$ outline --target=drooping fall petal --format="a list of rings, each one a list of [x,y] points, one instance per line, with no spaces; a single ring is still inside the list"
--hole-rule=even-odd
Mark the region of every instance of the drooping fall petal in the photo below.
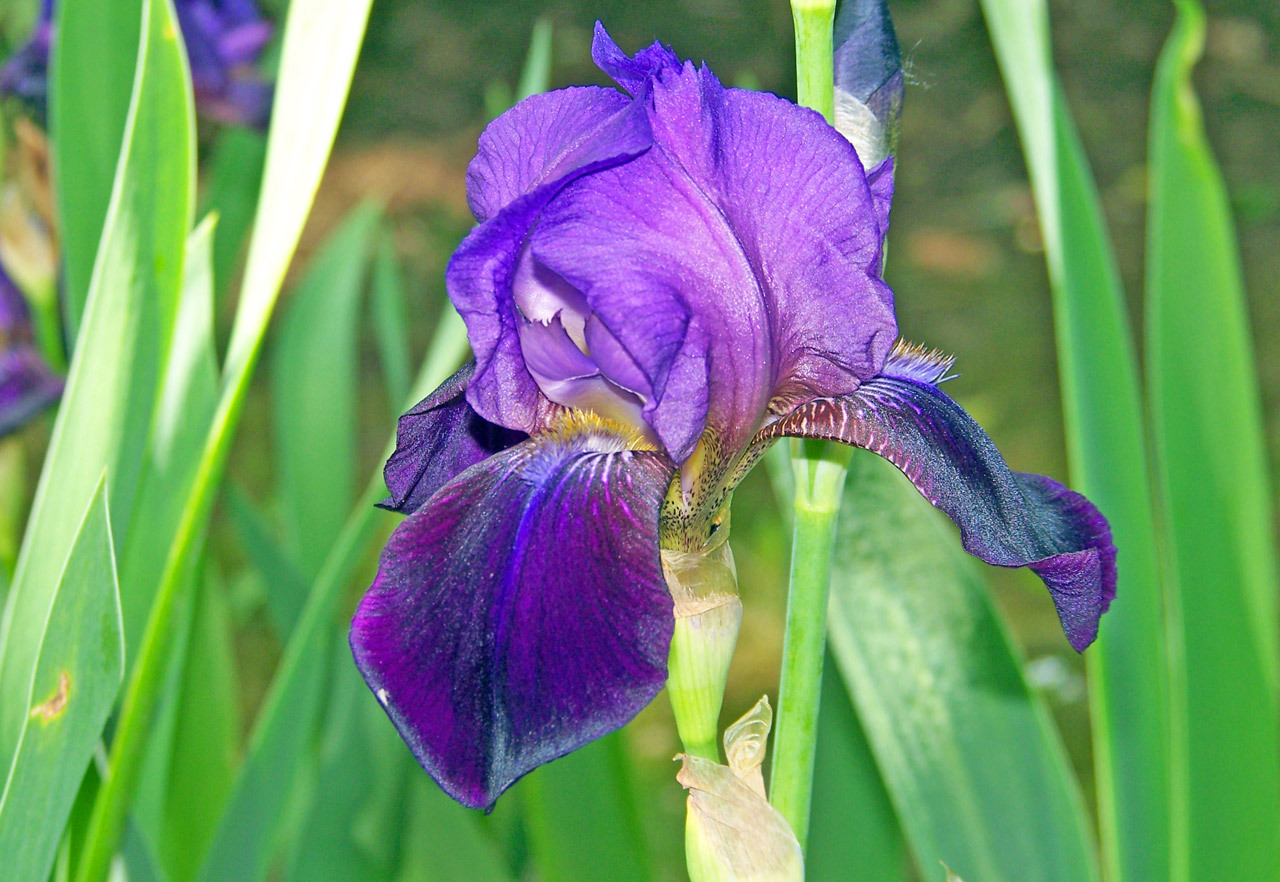
[[[491,456],[449,482],[397,528],[383,553],[377,578],[359,606],[352,624],[351,642],[358,667],[422,765],[452,797],[469,806],[489,808],[505,789],[533,768],[624,725],[662,689],[673,625],[672,602],[663,580],[658,545],[658,514],[673,469],[655,452],[629,448],[630,443],[589,419],[569,419],[551,432]]]
[[[816,400],[801,406],[764,428],[757,440],[793,436],[834,440],[873,451],[896,465],[928,500],[958,524],[964,549],[991,564],[1010,567],[1027,566],[1040,576],[1050,591],[1068,641],[1081,651],[1096,638],[1099,618],[1115,595],[1116,577],[1115,551],[1107,521],[1087,499],[1045,476],[1012,472],[982,428],[937,386],[951,362],[907,347],[898,347],[881,374],[850,395]]]

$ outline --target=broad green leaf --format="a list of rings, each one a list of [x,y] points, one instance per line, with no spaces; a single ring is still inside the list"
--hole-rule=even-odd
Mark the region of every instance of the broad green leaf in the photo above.
[[[230,617],[220,585],[207,577],[195,592],[190,636],[181,677],[173,744],[168,771],[165,821],[159,846],[159,857],[169,879],[179,882],[195,878],[231,792],[239,762],[239,700],[234,641]]]
[[[222,293],[229,290],[242,257],[257,203],[265,158],[266,137],[258,131],[236,126],[228,126],[221,130],[209,154],[205,182],[207,189],[203,212],[217,214],[219,232],[213,247],[213,283],[216,291]]]
[[[233,483],[227,489],[225,500],[226,509],[244,552],[266,586],[266,607],[282,640],[288,637],[301,612],[311,585],[298,566],[282,546],[267,519],[243,491]]]
[[[61,573],[47,621],[39,628],[36,660],[26,692],[36,699],[21,708],[23,719],[16,752],[6,768],[6,782],[0,798],[0,853],[6,878],[34,881],[48,877],[62,833],[86,767],[117,695],[123,675],[124,649],[114,557],[104,480],[99,482],[84,514]]]
[[[57,39],[53,41],[49,69],[49,120],[53,147],[52,157],[60,226],[59,235],[65,270],[63,282],[69,335],[74,339],[84,310],[116,173],[137,66],[142,0],[59,0],[55,5]]]
[[[1269,478],[1263,447],[1255,364],[1232,219],[1223,181],[1206,140],[1190,74],[1204,47],[1204,12],[1195,2],[1178,2],[1174,29],[1157,65],[1151,108],[1146,327],[1151,419],[1169,542],[1170,600],[1186,689],[1175,697],[1174,879],[1280,879],[1280,732],[1277,720],[1276,564]]]
[[[600,879],[622,882],[651,879],[632,788],[626,750],[621,733],[613,733],[531,773],[511,792],[522,799],[538,878],[547,882],[593,882]]]
[[[238,377],[250,371],[259,351],[265,329],[326,165],[346,99],[367,22],[371,0],[295,0],[290,5],[284,35],[262,182],[237,313],[227,353],[224,376],[234,386]]]
[[[354,879],[371,881],[395,879],[398,856],[396,829],[404,797],[406,749],[393,728],[385,725],[385,714],[376,702],[365,701],[369,690],[349,657],[345,635],[339,635],[340,644],[331,655],[332,670],[329,679],[329,706],[324,715],[317,760],[310,768],[311,786],[320,796],[309,801],[310,810],[286,878],[302,882],[344,882]]]
[[[972,563],[961,550],[958,536],[892,466],[869,453],[857,450],[849,469],[850,484],[837,527],[829,612],[830,644],[921,874],[930,879],[943,861],[965,878],[990,882],[1088,882],[1099,879],[1087,815],[1077,784],[1045,707],[1023,680],[1020,661]]]
[[[407,779],[406,807],[402,828],[403,845],[397,882],[451,882],[465,878],[470,882],[515,882],[515,877],[497,844],[486,834],[475,811],[461,806],[445,794],[421,769],[406,750],[403,772]],[[433,835],[421,835],[426,830],[433,831]]]
[[[217,366],[214,348],[211,252],[216,223],[212,216],[205,218],[188,237],[182,284],[170,351],[141,475],[131,528],[121,561],[121,589],[127,647],[139,647],[150,606],[196,472],[201,448],[217,399]]]
[[[357,363],[360,305],[382,209],[377,204],[366,203],[355,209],[330,237],[318,253],[285,309],[272,364],[273,428],[283,531],[293,556],[308,579],[314,577],[339,531],[355,496]],[[285,633],[292,629],[293,621],[285,623]]]
[[[1087,653],[1103,858],[1110,882],[1140,882],[1169,878],[1169,664],[1147,458],[1140,383],[1125,299],[1091,171],[1052,66],[1047,7],[1043,0],[984,0],[983,6],[1024,147],[1045,246],[1053,300],[1069,461],[1073,487],[1087,495],[1109,519],[1120,558],[1118,596],[1101,624],[1099,640]]]
[[[182,283],[185,237],[190,228],[194,170],[194,121],[185,61],[167,6],[149,1],[122,154],[92,278],[82,326],[24,540],[0,638],[0,693],[11,699],[0,703],[0,758],[11,758],[31,697],[27,683],[41,623],[47,619],[62,561],[66,560],[79,520],[105,469],[111,495],[114,539],[123,546],[151,425]]]
[[[834,659],[828,654],[824,668],[810,829],[805,855],[805,869],[807,882],[846,882],[852,878],[872,882],[900,882],[908,877],[910,861],[898,821],[868,743]]]
[[[370,304],[374,334],[392,408],[398,408],[408,394],[410,378],[410,363],[408,333],[409,325],[405,308],[405,284],[389,229],[384,229],[378,238],[373,270]],[[393,418],[400,414],[396,411]]]

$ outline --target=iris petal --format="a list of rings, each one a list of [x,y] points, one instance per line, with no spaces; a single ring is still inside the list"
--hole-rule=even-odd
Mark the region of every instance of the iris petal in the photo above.
[[[756,440],[793,436],[830,439],[873,451],[896,465],[926,497],[958,525],[965,550],[990,563],[1006,567],[1029,566],[1048,586],[1067,638],[1073,647],[1081,651],[1096,638],[1099,618],[1116,594],[1115,550],[1107,521],[1088,500],[1047,477],[1010,471],[990,438],[964,410],[934,385],[950,365],[899,348],[882,373],[850,395],[816,400],[801,406],[765,428]]]
[[[379,507],[407,514],[416,510],[443,485],[474,464],[523,440],[525,435],[484,421],[468,404],[463,394],[476,366],[470,361],[425,399],[403,415],[398,422],[396,448],[384,467],[384,478],[391,495]]]
[[[644,378],[648,390],[645,415],[673,459],[686,460],[709,424],[729,450],[746,444],[772,400],[796,401],[850,391],[879,370],[896,336],[890,292],[879,278],[882,229],[890,179],[873,195],[853,147],[816,114],[772,96],[723,88],[709,70],[665,65],[648,85],[653,149],[627,163],[572,181],[543,211],[531,241],[535,258],[586,295],[588,305]],[[706,410],[689,406],[696,396],[707,400]]]
[[[658,453],[627,449],[624,440],[597,432],[557,431],[525,442],[483,461],[448,483],[395,531],[383,554],[377,578],[356,612],[350,638],[358,667],[422,765],[452,797],[471,807],[490,807],[505,789],[527,772],[625,724],[662,689],[673,624],[672,602],[663,579],[658,548],[658,514],[673,469]]]
[[[519,340],[520,318],[512,285],[528,281],[529,268],[521,273],[526,241],[543,207],[573,178],[627,161],[648,149],[652,138],[642,106],[613,90],[579,87],[527,98],[494,121],[482,135],[477,155],[467,170],[468,202],[481,225],[469,235],[452,257],[445,274],[449,296],[466,323],[478,367],[466,394],[472,406],[488,421],[530,433],[542,427],[553,411],[525,367]]]

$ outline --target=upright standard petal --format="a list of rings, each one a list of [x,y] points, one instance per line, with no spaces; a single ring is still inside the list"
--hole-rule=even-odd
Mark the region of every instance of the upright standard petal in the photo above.
[[[993,443],[977,423],[936,386],[950,367],[950,360],[900,344],[880,375],[846,397],[819,399],[801,406],[760,431],[758,442],[789,435],[834,440],[876,452],[897,466],[931,503],[948,515],[959,526],[964,549],[989,563],[1006,567],[1027,566],[1040,576],[1050,591],[1066,636],[1073,647],[1081,651],[1095,639],[1099,620],[1116,593],[1116,553],[1107,521],[1087,499],[1045,476],[1011,472]]]
[[[715,429],[727,450],[742,447],[773,401],[791,404],[818,395],[847,393],[878,372],[896,334],[890,292],[879,279],[880,227],[869,187],[853,147],[814,113],[770,95],[723,89],[711,72],[686,64],[681,68],[662,67],[649,86],[649,119],[656,147],[629,163],[574,180],[545,208],[531,238],[533,257],[586,296],[588,306],[645,379],[646,418],[677,462],[689,457],[705,426]],[[690,406],[703,397],[707,406]]]
[[[658,512],[672,474],[671,464],[655,452],[630,448],[636,442],[613,433],[600,420],[578,414],[565,417],[547,434],[529,440],[481,462],[447,484],[395,531],[383,554],[376,581],[359,606],[352,624],[351,643],[359,669],[422,765],[452,797],[471,807],[488,807],[523,774],[625,724],[662,689],[673,624],[672,602],[663,580],[658,544]]]
[[[395,450],[384,467],[384,478],[391,497],[378,504],[383,508],[406,514],[414,512],[443,485],[473,465],[520,442],[527,436],[484,421],[466,402],[465,390],[475,368],[474,360],[465,365],[425,399],[403,415],[398,422]]]
[[[566,184],[581,175],[628,161],[650,148],[651,138],[643,107],[613,90],[583,87],[562,90],[528,98],[491,123],[482,136],[479,151],[468,170],[468,200],[480,224],[452,256],[445,275],[449,296],[466,323],[478,367],[466,394],[470,403],[486,420],[532,434],[553,411],[526,368],[519,340],[522,318],[515,293],[516,283],[543,284],[525,257],[527,239],[542,209]],[[554,298],[555,291],[541,292]]]

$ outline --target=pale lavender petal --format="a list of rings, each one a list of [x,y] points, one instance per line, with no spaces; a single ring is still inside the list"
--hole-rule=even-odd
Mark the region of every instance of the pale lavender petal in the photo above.
[[[378,505],[383,508],[409,514],[416,510],[442,486],[473,465],[520,442],[526,435],[497,426],[482,419],[468,406],[464,392],[474,370],[474,362],[469,362],[424,400],[402,416],[398,422],[396,448],[384,467],[384,478],[391,496]]]
[[[899,349],[886,365],[884,372],[848,396],[816,400],[800,407],[765,428],[758,437],[758,442],[787,435],[835,440],[876,452],[901,469],[923,495],[957,524],[965,550],[990,563],[1009,567],[1028,566],[1046,582],[1068,641],[1081,651],[1096,638],[1099,620],[1116,593],[1115,549],[1107,521],[1087,499],[1045,476],[1011,472],[991,440],[968,414],[934,385],[950,367],[950,361],[923,356],[917,351]]]
[[[532,439],[476,465],[445,486],[395,531],[383,554],[377,578],[359,606],[352,624],[351,643],[358,667],[421,764],[452,797],[469,806],[490,808],[499,795],[525,773],[625,724],[663,688],[673,622],[672,602],[663,579],[658,546],[658,513],[672,473],[672,465],[658,454],[631,450],[609,436],[572,434]]]
[[[589,306],[651,389],[644,412],[670,454],[679,461],[688,456],[708,423],[731,449],[744,443],[769,409],[820,395],[847,392],[877,373],[896,335],[891,294],[879,278],[880,226],[871,193],[853,147],[814,113],[769,95],[723,89],[711,73],[686,66],[665,71],[652,84],[650,122],[657,148],[624,165],[575,180],[545,209],[531,239],[534,257],[586,295]],[[707,410],[691,403],[705,399]]]

